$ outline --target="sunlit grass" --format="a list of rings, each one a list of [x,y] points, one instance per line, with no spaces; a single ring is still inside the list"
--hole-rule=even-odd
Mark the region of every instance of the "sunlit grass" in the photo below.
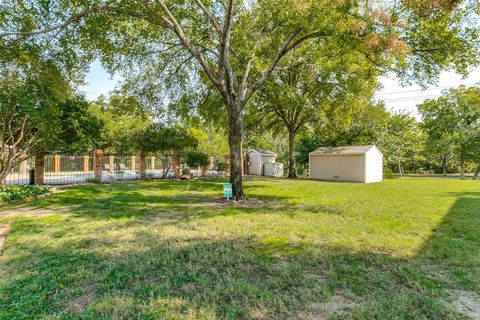
[[[455,289],[478,292],[480,282],[480,182],[433,179],[388,180],[379,184],[360,184],[256,179],[246,182],[247,202],[227,205],[220,201],[222,181],[123,183],[74,187],[45,199],[0,209],[0,222],[12,221],[12,227],[0,265],[0,319],[36,319],[45,317],[71,319],[300,319],[333,317],[372,318],[461,318],[460,314],[442,304],[447,291]],[[332,300],[340,306],[332,309]]]

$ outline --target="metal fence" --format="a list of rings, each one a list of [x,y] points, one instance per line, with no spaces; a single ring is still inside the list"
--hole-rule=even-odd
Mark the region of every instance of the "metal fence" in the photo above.
[[[61,185],[82,183],[95,180],[95,167],[94,163],[95,159],[93,155],[55,155],[49,154],[44,156],[44,171],[43,180],[45,185]],[[102,182],[129,180],[139,180],[139,156],[124,156],[106,155],[102,157],[101,178]],[[174,169],[171,157],[145,157],[145,179],[170,179],[175,177]],[[33,173],[32,171],[35,167],[34,156],[26,161],[15,167],[5,180],[5,184],[15,184],[19,185],[33,183]],[[196,177],[202,176],[202,170],[198,168],[190,168],[185,164],[180,164],[180,171],[182,174],[187,172]],[[218,175],[217,172],[210,169],[211,175]]]
[[[28,184],[33,183],[33,177],[31,176],[32,172],[31,171],[34,167],[35,162],[33,156],[12,168],[10,172],[7,176],[4,182],[7,185],[24,185]]]
[[[44,159],[44,184],[51,185],[59,185],[79,183],[88,181],[90,179],[94,179],[93,157],[88,156],[46,155]]]

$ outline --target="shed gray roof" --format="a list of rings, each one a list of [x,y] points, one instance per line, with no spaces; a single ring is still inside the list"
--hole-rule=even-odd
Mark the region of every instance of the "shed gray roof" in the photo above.
[[[358,155],[365,154],[369,149],[376,147],[373,145],[366,145],[364,146],[353,146],[331,147],[324,147],[317,149],[310,153],[308,154],[313,155]]]
[[[265,149],[252,149],[248,151],[247,154],[253,152],[254,152],[258,153],[262,155],[272,156],[276,156],[278,155],[273,152],[273,151]]]

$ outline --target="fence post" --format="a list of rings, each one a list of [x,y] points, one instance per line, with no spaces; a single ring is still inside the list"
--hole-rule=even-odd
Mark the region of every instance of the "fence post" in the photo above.
[[[135,171],[136,167],[136,163],[135,165],[136,160],[136,156],[131,156],[131,170],[134,171]]]
[[[98,149],[94,151],[94,179],[100,182],[102,181],[102,177],[103,157],[103,151]]]
[[[83,170],[85,173],[89,172],[89,157],[88,155],[84,155],[83,158]]]
[[[139,167],[139,179],[141,180],[145,180],[146,178],[146,156],[144,152],[139,152],[138,156],[139,160],[138,169]]]
[[[25,155],[25,160],[22,160],[20,164],[20,173],[27,173],[29,172],[28,163],[28,156]]]
[[[43,185],[44,183],[44,173],[45,153],[41,151],[35,154],[35,174],[34,181],[35,185]]]
[[[155,158],[153,155],[150,159],[150,168],[153,172],[155,169]]]
[[[110,155],[112,156],[109,156],[109,171],[112,173],[114,173],[115,170],[114,165],[114,156]]]
[[[54,173],[58,173],[60,170],[60,163],[61,159],[60,155],[54,155],[54,165],[53,167]]]
[[[174,166],[174,175],[176,179],[179,179],[180,177],[180,154],[174,154],[173,158]]]

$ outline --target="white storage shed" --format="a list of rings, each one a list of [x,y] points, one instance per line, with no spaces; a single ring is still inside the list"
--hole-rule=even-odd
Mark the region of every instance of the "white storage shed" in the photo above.
[[[312,179],[332,181],[342,181],[370,183],[383,181],[383,154],[373,145],[365,146],[324,147],[309,153],[309,177]]]
[[[283,177],[284,173],[283,163],[273,163],[265,162],[264,165],[263,172],[265,176],[276,177]]]
[[[260,175],[260,176],[264,175],[264,163],[275,163],[276,161],[277,154],[269,150],[261,149],[252,149],[247,152],[248,162],[248,173],[252,175]]]

